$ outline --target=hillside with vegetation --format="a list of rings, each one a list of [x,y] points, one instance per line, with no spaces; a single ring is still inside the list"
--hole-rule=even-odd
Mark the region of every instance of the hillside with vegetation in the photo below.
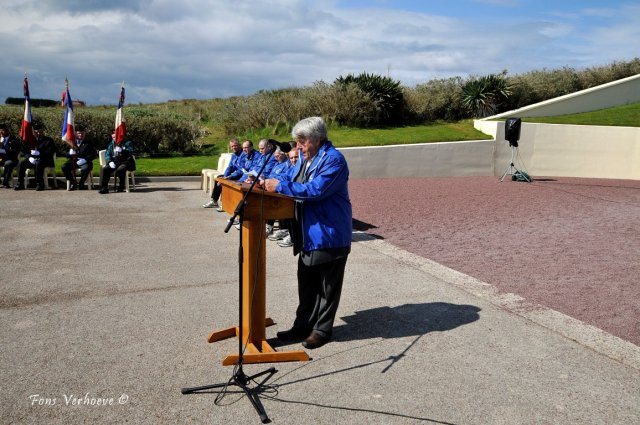
[[[498,74],[432,80],[414,87],[405,87],[389,77],[369,74],[339,76],[332,84],[320,81],[306,87],[296,87],[260,91],[252,95],[208,100],[174,100],[159,104],[124,105],[129,137],[136,141],[140,156],[149,155],[181,156],[198,154],[216,157],[227,150],[227,140],[232,137],[255,140],[266,137],[288,140],[291,127],[302,117],[317,115],[324,117],[329,126],[332,140],[339,146],[354,146],[482,139],[487,137],[473,128],[471,119],[515,109],[548,99],[596,86],[640,73],[640,57],[632,60],[579,70],[568,67],[554,70],[538,70],[511,76],[505,71]],[[89,134],[98,148],[104,148],[108,142],[114,124],[115,106],[76,107],[76,123],[81,123],[89,129]],[[63,113],[59,107],[33,107],[34,120],[44,124],[47,134],[54,136],[60,131]],[[0,106],[0,121],[8,124],[13,134],[18,134],[23,114],[23,107],[19,105]],[[631,108],[631,117],[624,125],[639,125]],[[594,119],[586,114],[583,123]]]

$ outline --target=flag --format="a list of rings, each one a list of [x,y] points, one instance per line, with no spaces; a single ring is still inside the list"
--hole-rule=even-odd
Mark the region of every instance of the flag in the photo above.
[[[20,132],[20,137],[25,145],[27,145],[30,149],[34,149],[36,145],[35,135],[34,137],[32,122],[33,122],[30,103],[30,97],[29,93],[28,80],[25,75],[24,82],[24,86],[25,108],[23,120]]]
[[[121,88],[121,91],[115,121],[115,142],[117,146],[125,139],[126,135],[126,126],[125,119],[123,113],[123,107],[125,99],[125,93],[124,82]]]
[[[68,80],[64,80],[66,81],[66,91],[63,97],[63,106],[66,106],[65,114],[62,129],[61,137],[63,141],[70,145],[70,147],[74,149],[77,147],[75,139],[74,121],[74,117],[72,99],[70,95],[69,88]]]

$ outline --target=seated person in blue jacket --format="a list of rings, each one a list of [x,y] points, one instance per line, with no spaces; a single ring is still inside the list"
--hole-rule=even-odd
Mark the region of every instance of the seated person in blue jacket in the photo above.
[[[282,247],[289,247],[294,246],[289,233],[290,219],[285,220],[280,220],[280,229],[268,236],[269,240],[277,241],[277,244]],[[290,142],[292,147],[287,155],[287,159],[288,165],[285,172],[280,174],[278,177],[273,177],[280,180],[291,181],[292,177],[291,175],[298,160],[300,154],[296,146],[296,142]]]
[[[61,167],[67,181],[71,182],[69,190],[73,191],[77,189],[84,190],[88,189],[85,183],[89,174],[93,168],[93,161],[97,156],[97,152],[92,143],[86,139],[86,131],[84,126],[78,125],[76,128],[76,149],[69,149],[69,152],[66,154],[68,159]],[[80,169],[80,180],[78,185],[75,173],[75,169]]]
[[[291,221],[290,233],[292,237],[294,255],[298,255],[298,305],[292,329],[276,333],[280,340],[304,340],[302,344],[306,349],[314,349],[322,346],[330,340],[336,314],[340,299],[345,267],[351,247],[352,225],[352,210],[348,192],[349,171],[345,158],[329,141],[324,121],[319,117],[312,117],[301,120],[293,127],[292,134],[302,155],[292,171],[293,180],[266,179],[265,186],[266,191],[279,193],[295,198],[296,217]]]
[[[27,169],[35,169],[36,189],[38,191],[44,190],[44,169],[48,167],[54,167],[54,155],[56,151],[56,146],[54,140],[43,133],[44,127],[40,122],[33,125],[33,131],[35,138],[35,147],[31,149],[25,146],[22,150],[26,157],[18,163],[18,182],[14,189],[17,190],[25,190],[24,182]]]
[[[270,174],[266,174],[266,178],[278,178],[283,179],[290,167],[290,164],[287,154],[285,153],[278,147],[273,154],[273,158],[275,158],[275,165],[271,169]],[[275,222],[275,220],[268,220],[266,226],[266,235],[269,236],[272,234]],[[262,182],[266,179],[262,178],[259,180]]]
[[[240,178],[240,182],[250,182],[250,175],[256,175],[262,160],[262,156],[259,152],[254,149],[253,144],[250,140],[244,140],[242,149],[245,155],[244,159],[241,163],[241,168],[242,174]]]
[[[10,135],[8,126],[5,124],[0,124],[0,166],[3,167],[2,184],[5,188],[10,188],[10,184],[14,168],[18,165],[18,158],[22,148],[20,140]]]
[[[241,166],[244,157],[244,153],[239,141],[235,138],[230,140],[229,144],[229,148],[232,154],[231,159],[221,178],[231,180],[239,180],[242,175]],[[213,187],[211,200],[202,206],[205,208],[219,208],[218,200],[219,200],[222,190],[222,186],[216,180]],[[218,210],[222,212],[222,209]]]
[[[289,159],[288,154],[283,152],[280,148],[277,148],[274,153],[273,157],[274,156],[276,163],[271,170],[271,171],[267,176],[267,178],[278,178],[282,179],[286,174],[291,166],[291,163]]]
[[[259,177],[260,182],[264,181],[270,175],[272,170],[278,162],[275,152],[272,153],[274,146],[266,139],[261,139],[259,142],[258,147],[261,157],[255,164],[254,168],[252,169],[253,173],[250,173],[249,178],[246,182],[251,182],[262,169],[262,171]]]
[[[111,176],[115,171],[118,181],[117,193],[125,191],[126,171],[136,171],[134,155],[134,145],[133,141],[129,140],[117,144],[115,140],[116,136],[114,131],[111,136],[112,140],[107,147],[105,154],[106,165],[102,169],[102,174],[100,184],[100,194],[109,194],[108,184]]]

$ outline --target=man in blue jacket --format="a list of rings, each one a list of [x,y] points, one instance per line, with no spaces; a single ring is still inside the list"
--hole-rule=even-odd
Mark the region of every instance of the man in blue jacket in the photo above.
[[[232,153],[231,160],[220,178],[231,180],[238,180],[242,176],[241,165],[245,155],[238,140],[234,138],[229,141],[229,148]],[[222,186],[216,181],[214,181],[214,187],[212,191],[211,200],[202,206],[205,208],[219,208],[220,213],[222,210],[218,203],[222,190]]]
[[[266,179],[264,188],[270,192],[276,192],[295,198],[296,204],[295,218],[290,229],[293,243],[294,255],[300,254],[298,260],[298,285],[299,303],[292,329],[276,333],[280,340],[303,340],[303,347],[311,349],[320,347],[330,341],[334,321],[339,303],[347,258],[351,248],[352,224],[352,211],[348,191],[349,170],[344,156],[328,140],[326,127],[321,117],[311,117],[302,120],[293,127],[292,134],[302,155],[292,171],[292,180]]]

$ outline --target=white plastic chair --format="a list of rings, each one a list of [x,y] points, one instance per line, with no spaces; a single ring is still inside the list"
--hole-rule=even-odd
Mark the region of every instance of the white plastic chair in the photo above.
[[[130,192],[131,190],[135,190],[135,174],[134,176],[135,171],[131,171],[127,170],[125,176],[125,191]],[[106,150],[99,151],[100,173],[100,180],[102,177],[102,168],[107,165],[106,162]],[[114,183],[114,191],[117,187],[117,177],[116,173],[113,173]],[[135,160],[135,156],[133,156],[134,162]],[[131,186],[129,185],[131,180]]]
[[[201,185],[200,189],[204,191],[204,192],[208,192],[209,190],[209,186],[208,188],[209,183],[209,179],[208,178],[207,173],[211,171],[215,171],[213,169],[205,168],[201,170]]]
[[[214,186],[214,181],[217,176],[222,175],[228,166],[230,162],[232,157],[230,153],[225,153],[220,155],[218,162],[217,169],[203,169],[203,181],[205,181],[204,188],[208,196],[210,196]]]
[[[93,169],[91,169],[87,178],[88,184],[90,190],[93,190],[94,180],[94,178]],[[81,172],[81,168],[76,168],[75,171],[77,176],[80,176]],[[69,191],[71,186],[71,182],[67,179],[67,191]]]

